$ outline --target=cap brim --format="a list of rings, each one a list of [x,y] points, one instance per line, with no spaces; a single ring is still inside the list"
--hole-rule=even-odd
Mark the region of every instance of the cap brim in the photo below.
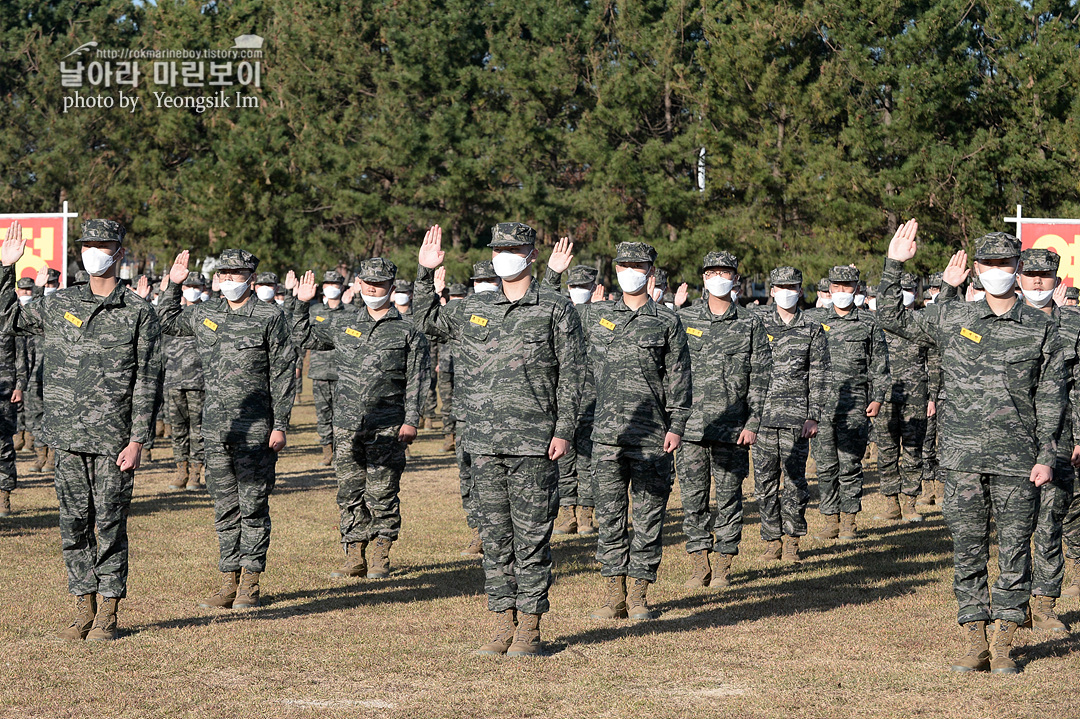
[[[986,259],[1011,259],[1015,258],[1019,259],[1021,253],[1017,252],[988,252],[984,253],[976,253],[974,259],[978,261]]]

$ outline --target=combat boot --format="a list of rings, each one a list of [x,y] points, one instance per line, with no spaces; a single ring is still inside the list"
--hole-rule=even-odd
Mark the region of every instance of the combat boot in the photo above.
[[[767,541],[765,549],[759,558],[766,560],[779,560],[782,555],[782,541],[780,540]]]
[[[366,577],[370,579],[379,579],[388,577],[390,572],[390,564],[389,553],[393,542],[389,539],[381,536],[375,539],[370,567],[368,570]]]
[[[553,530],[553,534],[558,535],[576,534],[578,530],[577,522],[575,514],[575,507],[571,505],[562,505],[559,510]]]
[[[331,578],[343,578],[364,576],[367,572],[367,565],[365,555],[367,542],[361,542],[346,544],[345,549],[346,557],[341,567],[331,572]]]
[[[48,449],[44,446],[38,446],[34,448],[35,456],[33,467],[35,471],[40,472],[44,471],[45,464],[48,458]]]
[[[916,509],[916,497],[903,494],[903,501],[901,505],[902,518],[905,523],[915,523],[923,521],[923,517]]]
[[[541,615],[522,612],[519,616],[518,625],[513,637],[513,641],[506,653],[507,657],[541,656],[543,653],[539,627]]]
[[[579,534],[584,535],[589,535],[596,534],[598,530],[595,524],[594,517],[594,507],[590,506],[579,506]]]
[[[203,477],[203,463],[192,461],[189,466],[189,476],[187,486],[187,490],[197,490],[205,485]]]
[[[185,488],[189,480],[189,463],[186,461],[176,463],[177,471],[168,489],[181,490]]]
[[[13,446],[16,451],[19,451],[23,449],[25,445],[25,431],[20,431],[15,434],[13,438]]]
[[[876,521],[890,521],[900,519],[902,515],[901,507],[897,495],[886,495],[886,506],[884,511],[872,517]]]
[[[119,598],[113,598],[101,597],[92,628],[86,636],[86,641],[112,641],[118,639],[117,616]]]
[[[856,529],[856,513],[847,513],[841,512],[838,539],[843,540],[853,540],[857,538]]]
[[[712,578],[708,586],[711,588],[724,588],[730,585],[729,574],[735,554],[717,554],[716,560],[716,567],[713,569]]]
[[[332,465],[333,453],[332,445],[328,444],[322,446],[322,456],[319,465],[321,466],[328,467]]]
[[[11,509],[10,498],[11,492],[7,490],[0,490],[0,517],[7,517],[11,516]]]
[[[839,523],[840,519],[839,515],[824,515],[825,523],[824,528],[815,533],[814,538],[820,540],[826,540],[835,539],[839,536],[840,527]]]
[[[239,609],[255,608],[260,606],[260,593],[259,580],[262,573],[244,569],[242,575],[239,585],[236,591],[236,597],[232,604],[232,608]]]
[[[936,480],[934,482],[934,491],[935,501],[937,505],[941,506],[944,502],[944,482]]]
[[[684,587],[690,588],[709,587],[712,579],[712,572],[709,559],[709,550],[703,549],[698,551],[690,552],[689,555],[692,571],[691,577],[684,583]]]
[[[1036,595],[1031,597],[1028,608],[1028,614],[1026,626],[1056,633],[1068,633],[1069,629],[1060,619],[1056,612],[1056,598]]]
[[[602,577],[605,593],[604,603],[590,614],[591,619],[618,619],[627,617],[627,602],[626,575]]]
[[[55,448],[49,447],[47,451],[47,458],[43,468],[45,472],[50,473],[55,472]]]
[[[627,589],[627,611],[629,619],[634,620],[650,620],[656,618],[647,603],[647,594],[648,586],[652,583],[644,579],[634,578],[631,582]]]
[[[989,670],[991,656],[986,634],[986,621],[976,621],[963,624],[962,628],[968,648],[966,654],[951,665],[952,671],[959,672],[984,671]]]
[[[479,528],[474,528],[472,536],[467,544],[460,553],[461,556],[483,556],[483,547],[480,535]]]
[[[164,427],[163,438],[171,438],[172,434],[172,427],[170,422],[165,422]]]
[[[1015,674],[1020,672],[1011,656],[1017,623],[1000,619],[995,622],[993,633],[990,642],[990,668],[992,673],[999,674]]]
[[[238,583],[242,572],[238,570],[236,571],[221,573],[222,582],[218,590],[207,598],[200,601],[198,606],[204,608],[231,608],[237,596]]]
[[[502,655],[507,653],[515,637],[516,629],[516,609],[508,609],[501,612],[495,613],[498,625],[494,636],[489,642],[483,645],[475,652],[479,655]]]
[[[76,613],[74,619],[68,627],[58,632],[57,638],[64,641],[80,641],[86,638],[94,623],[97,610],[96,597],[95,593],[75,596]]]
[[[444,439],[443,446],[442,444],[441,451],[444,453],[454,452],[456,449],[456,443],[455,438],[453,434],[447,434]]]
[[[801,560],[799,554],[799,537],[784,535],[782,543],[782,548],[781,561],[786,563],[795,564],[799,564]]]
[[[935,504],[934,487],[934,480],[927,480],[921,483],[921,491],[918,497],[916,504],[920,506],[932,506]]]
[[[1061,597],[1076,597],[1080,596],[1080,563],[1075,559],[1066,558],[1066,575],[1071,574],[1073,580],[1061,590]]]

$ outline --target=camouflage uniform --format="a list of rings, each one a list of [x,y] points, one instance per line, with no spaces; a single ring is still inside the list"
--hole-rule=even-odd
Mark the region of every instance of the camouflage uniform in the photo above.
[[[421,412],[421,416],[428,426],[432,425],[435,416],[437,405],[437,373],[433,372],[427,378],[428,384],[424,391],[423,407]],[[438,337],[428,334],[430,363],[433,368],[438,366],[440,360],[439,349],[442,342]],[[394,282],[392,291],[396,293],[413,293],[413,283],[403,279],[399,279]],[[414,321],[414,306],[410,304],[409,310],[402,316],[409,321]]]
[[[0,333],[0,491],[13,491],[17,483],[16,458],[13,437],[17,430],[18,420],[18,406],[10,401],[14,390],[18,389],[25,392],[28,372],[25,353],[19,351],[16,335],[9,333]]]
[[[171,422],[171,437],[174,462],[190,462],[201,466],[204,462],[204,449],[202,433],[202,414],[205,397],[203,372],[197,340],[191,336],[174,336],[164,335],[163,341],[166,366],[164,387],[167,395]],[[199,274],[191,273],[181,287],[206,287],[205,279]]]
[[[437,383],[438,394],[441,401],[441,413],[444,437],[450,438],[455,434],[455,423],[453,407],[454,377],[455,372],[453,352],[450,343],[444,343],[439,347]],[[448,291],[451,298],[460,298],[456,302],[467,294],[467,289],[464,284],[456,283],[449,286]]]
[[[800,537],[807,533],[805,511],[809,497],[805,473],[809,444],[801,433],[806,420],[820,420],[827,390],[827,376],[829,369],[829,348],[822,325],[797,308],[790,324],[783,322],[776,308],[766,306],[758,315],[764,325],[772,356],[772,369],[757,441],[752,449],[756,492],[761,520],[761,538],[768,542],[779,541],[783,536]],[[793,267],[779,267],[770,272],[770,281],[773,285],[802,284],[802,273]],[[784,477],[783,490],[780,485],[781,471]]]
[[[40,395],[40,377],[34,375],[35,369],[40,370],[39,364],[36,359],[35,337],[15,336],[15,344],[18,364],[26,368],[26,373],[22,379],[23,400],[17,406],[17,432],[27,432],[35,437],[35,429],[40,430],[41,405],[38,399]],[[34,285],[33,279],[23,278],[18,280],[17,285],[19,289],[32,289]],[[24,447],[28,450],[33,450],[33,442],[28,441]],[[37,391],[31,391],[35,384]],[[36,423],[33,416],[36,412]]]
[[[38,346],[44,369],[42,441],[56,451],[55,485],[59,504],[61,539],[70,592],[76,596],[96,593],[108,598],[126,597],[128,564],[127,517],[132,494],[134,470],[121,471],[116,463],[119,453],[131,442],[145,444],[153,434],[163,371],[158,320],[151,305],[119,283],[106,298],[95,296],[88,285],[61,290],[23,306],[16,300],[14,269],[6,266],[0,272],[0,332],[41,335]],[[108,220],[84,221],[79,241],[123,241],[125,230],[119,223]]]
[[[334,465],[337,476],[341,543],[346,546],[383,538],[396,542],[401,524],[399,493],[401,475],[406,464],[405,445],[397,439],[401,425],[418,425],[424,388],[431,373],[427,339],[413,323],[404,320],[393,304],[382,318],[374,321],[366,306],[318,316],[311,323],[308,304],[289,297],[286,301],[292,309],[294,341],[298,347],[335,353],[331,361],[338,375],[334,388]],[[393,263],[380,257],[362,261],[358,277],[367,282],[392,281],[398,270]]]
[[[524,297],[511,303],[503,292],[474,293],[460,302],[441,307],[433,287],[433,270],[420,266],[416,282],[416,318],[425,331],[442,339],[456,342],[458,405],[467,421],[458,443],[471,457],[472,491],[477,494],[484,554],[485,587],[491,612],[513,609],[530,614],[546,614],[551,573],[550,537],[558,507],[558,466],[547,455],[553,436],[572,442],[581,394],[584,349],[579,319],[568,300],[541,287],[534,278]],[[535,244],[535,231],[521,223],[501,223],[492,228],[492,248]]]
[[[333,445],[333,426],[335,384],[338,379],[338,373],[335,365],[336,349],[323,349],[313,348],[310,353],[308,376],[312,381],[313,397],[316,414],[317,429],[320,446]],[[308,313],[320,326],[333,320],[335,314],[349,307],[339,301],[332,308],[328,301],[311,304]],[[322,284],[344,284],[344,279],[341,274],[333,270],[329,270],[324,273]],[[295,323],[294,313],[298,303],[291,302],[286,298],[285,311],[291,322]],[[302,351],[301,345],[296,341],[297,348]]]
[[[959,605],[959,623],[996,620],[1023,623],[1031,586],[1031,540],[1040,493],[1028,479],[1034,464],[1054,465],[1066,401],[1063,356],[1054,322],[1019,300],[1004,315],[996,316],[985,300],[964,302],[942,297],[922,313],[901,313],[900,280],[902,264],[887,258],[879,291],[879,323],[909,340],[929,339],[941,350],[943,379],[947,399],[940,411],[939,459],[945,482],[943,512],[953,538],[955,594]],[[1007,233],[993,233],[978,239],[975,260],[1019,257],[1020,242]],[[992,515],[997,528],[1000,574],[991,597],[988,586],[989,530]]]
[[[596,401],[592,432],[596,522],[598,527],[597,557],[603,577],[627,576],[653,582],[662,557],[662,529],[672,482],[671,456],[662,450],[667,432],[683,436],[692,405],[690,356],[686,334],[677,314],[649,298],[643,306],[633,311],[622,301],[606,301],[577,306],[588,347],[588,362],[595,381]],[[615,262],[655,263],[656,251],[646,243],[620,242]],[[628,491],[633,503],[633,540],[628,533]]]
[[[742,533],[743,498],[742,483],[749,472],[749,448],[735,444],[742,430],[758,433],[772,366],[771,354],[763,323],[748,310],[733,303],[723,315],[714,315],[707,301],[680,310],[679,315],[686,332],[694,384],[693,405],[682,443],[675,456],[684,513],[683,528],[687,536],[686,551],[713,550],[714,538],[711,523],[717,530],[720,554],[737,555]],[[737,268],[737,257],[726,252],[712,252],[704,257],[704,268]],[[714,481],[718,514],[714,523],[710,522],[709,499],[710,479]]]
[[[268,446],[272,431],[286,431],[294,397],[296,352],[289,340],[289,330],[283,311],[274,303],[262,302],[252,292],[240,307],[233,309],[224,297],[181,308],[180,286],[172,282],[163,294],[159,310],[164,331],[170,335],[195,338],[200,352],[205,382],[203,425],[206,483],[214,502],[214,525],[219,540],[221,572],[264,572],[271,531],[268,499],[274,488],[277,454]],[[259,260],[246,250],[225,249],[219,257],[218,269],[246,269],[254,273]]]

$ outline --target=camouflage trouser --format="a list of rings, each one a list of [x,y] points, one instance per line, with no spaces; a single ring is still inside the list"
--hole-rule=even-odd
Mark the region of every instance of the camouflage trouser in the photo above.
[[[887,402],[883,404],[880,413],[873,421],[878,449],[878,467],[880,475],[880,490],[883,495],[894,496],[902,493],[909,496],[919,495],[923,474],[922,452],[926,425],[926,406],[916,401],[904,403]]]
[[[1071,471],[1068,477],[1074,481],[1074,491],[1068,509],[1063,521],[1063,533],[1065,556],[1070,559],[1080,559],[1080,483],[1077,479],[1076,469],[1070,467]],[[1055,477],[1058,472],[1055,467]]]
[[[445,436],[453,435],[455,427],[452,411],[453,404],[454,372],[438,372],[437,385],[439,398],[442,402],[441,413],[441,417],[443,425],[443,432]]]
[[[456,453],[459,472],[459,480],[462,505],[466,515],[467,525],[474,529],[480,527],[476,495],[473,489],[473,482],[471,474],[472,460],[471,454],[464,450],[463,443],[459,441],[456,444]],[[460,421],[457,427],[461,427]]]
[[[1028,477],[972,473],[944,469],[944,499],[942,510],[953,540],[954,568],[953,589],[959,605],[958,623],[1005,620],[1023,624],[1031,589],[1031,544],[1040,494]],[[990,522],[992,516],[995,523],[999,550],[998,560],[1000,575],[994,585],[992,597],[988,585],[988,564],[990,556]]]
[[[201,430],[202,414],[205,394],[203,390],[179,389],[170,389],[168,393],[171,415],[170,419],[172,447],[175,462],[189,461],[202,464],[204,460],[204,450]]]
[[[817,477],[820,494],[820,512],[825,515],[834,515],[841,512],[852,514],[861,512],[861,499],[864,479],[862,461],[867,445],[869,421],[865,414],[865,407],[853,411],[827,416],[819,422],[818,433],[811,441],[812,453],[817,465]]]
[[[277,454],[265,446],[248,447],[205,441],[205,476],[207,487],[214,502],[214,526],[218,537],[220,552],[219,571],[224,572],[238,571],[242,568],[255,572],[264,572],[271,534],[271,522],[268,499],[275,486]]]
[[[926,419],[925,432],[922,447],[923,471],[923,481],[940,481],[937,448],[937,416],[941,409],[941,403],[937,402],[935,415]]]
[[[24,410],[26,414],[26,429],[32,433],[34,440],[34,447],[45,447],[41,435],[41,430],[43,415],[43,405],[42,384],[30,382],[23,394],[24,402]]]
[[[16,432],[24,432],[27,428],[25,405],[25,401],[24,401],[17,404],[17,419]]]
[[[133,488],[134,470],[121,471],[116,464],[116,456],[55,450],[55,487],[58,500],[62,549],[68,576],[69,592],[74,595],[98,593],[105,597],[126,598],[128,568],[128,546],[127,523]]]
[[[17,405],[10,402],[10,394],[0,396],[0,490],[10,491],[15,489],[17,481],[16,462],[16,455],[13,438],[17,425]]]
[[[752,449],[756,497],[759,505],[761,538],[766,541],[777,541],[784,535],[799,537],[808,533],[804,514],[810,497],[805,474],[809,445],[808,440],[801,437],[801,429],[775,428],[761,428]],[[782,492],[780,487],[781,470],[784,479]]]
[[[564,506],[584,506],[591,507],[595,505],[595,488],[592,470],[592,422],[579,422],[567,453],[558,459],[560,504]]]
[[[1039,488],[1039,502],[1035,527],[1032,538],[1032,595],[1059,597],[1064,576],[1063,523],[1068,512],[1074,491],[1074,472],[1068,458],[1059,458],[1054,467],[1052,481]]]
[[[434,419],[436,414],[437,400],[436,390],[437,388],[437,373],[431,371],[428,386],[424,391],[424,396],[422,416],[428,419]]]
[[[334,427],[334,467],[338,482],[337,502],[340,510],[340,531],[342,544],[371,541],[380,536],[393,541],[397,540],[401,524],[399,493],[400,479],[406,463],[405,451],[406,445],[397,439],[399,427],[362,427],[354,429]]]
[[[737,555],[742,533],[743,507],[742,483],[749,472],[749,448],[726,442],[692,442],[684,440],[675,454],[675,466],[679,481],[684,518],[683,527],[687,537],[686,548],[687,553],[703,550],[714,551],[713,528],[717,530],[717,551],[723,554]],[[709,489],[714,482],[717,513],[714,521],[709,508]]]
[[[558,465],[544,456],[473,455],[471,471],[480,520],[486,590],[489,610],[496,612],[512,609],[531,614],[543,614],[549,610],[548,592],[551,582],[551,565],[550,539],[558,507]]]
[[[334,432],[333,421],[333,399],[336,380],[327,380],[313,379],[312,384],[318,437],[320,446],[332,445]]]
[[[598,531],[596,559],[601,565],[601,576],[627,576],[654,582],[662,556],[662,529],[673,480],[671,456],[667,454],[642,458],[639,447],[622,447],[593,443],[593,472],[595,479],[595,515]],[[628,500],[632,500],[633,539],[629,537],[628,516],[631,510]]]

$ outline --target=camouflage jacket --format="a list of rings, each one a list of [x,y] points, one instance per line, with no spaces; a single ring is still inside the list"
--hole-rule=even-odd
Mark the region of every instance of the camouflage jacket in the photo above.
[[[888,347],[890,376],[892,381],[891,390],[886,393],[886,401],[898,404],[912,404],[918,406],[925,406],[928,400],[929,388],[929,367],[930,343],[925,340],[911,341],[892,332],[885,332],[885,337]],[[901,312],[912,313],[913,309],[905,308]]]
[[[28,370],[24,348],[14,334],[0,334],[0,401],[8,401],[14,389],[25,390],[27,386]]]
[[[334,426],[354,430],[362,426],[384,428],[418,424],[431,369],[427,338],[413,323],[404,320],[393,306],[379,321],[374,321],[366,307],[358,311],[345,311],[316,315],[313,323],[308,305],[289,296],[286,301],[294,315],[293,340],[298,347],[334,353],[333,363],[338,375],[334,390]]]
[[[823,405],[823,411],[841,414],[864,412],[871,402],[885,402],[891,387],[888,351],[884,333],[871,313],[854,308],[847,315],[841,315],[832,307],[809,310],[804,314],[822,325],[829,348],[830,369],[828,374],[829,392],[828,403]]]
[[[146,443],[153,435],[163,373],[159,322],[152,305],[118,283],[106,298],[96,297],[88,285],[64,289],[21,306],[14,293],[15,275],[11,267],[0,269],[0,332],[43,335],[36,345],[42,360],[44,377],[42,439],[48,446],[72,452],[117,455],[130,441]]]
[[[939,295],[938,301],[920,313],[903,313],[899,281],[903,263],[887,259],[878,294],[878,318],[883,327],[911,340],[927,339],[940,349],[944,389],[947,399],[938,411],[939,465],[948,470],[1027,477],[1035,463],[1053,466],[1066,405],[1064,358],[1055,322],[1045,314],[1017,300],[1009,311],[997,317],[985,300],[971,303]]]
[[[1078,387],[1080,376],[1080,309],[1071,307],[1065,308],[1054,306],[1049,316],[1056,325],[1060,342],[1062,347],[1064,368],[1068,390],[1067,395],[1068,406],[1064,418],[1062,430],[1058,444],[1058,460],[1068,462],[1075,445],[1074,427],[1080,426],[1080,391]]]
[[[801,429],[807,420],[820,420],[827,400],[830,357],[828,344],[823,327],[800,310],[795,312],[790,324],[784,324],[775,307],[770,306],[755,313],[764,325],[772,356],[772,370],[760,426],[778,428]]]
[[[336,351],[332,348],[327,349],[312,349],[309,362],[308,377],[314,380],[338,380],[338,373],[335,363]],[[315,303],[308,306],[308,317],[313,319],[321,325],[328,321],[338,313],[343,312],[353,314],[357,312],[357,308],[339,302],[338,307],[332,308],[323,303]],[[283,308],[291,327],[295,327],[297,308],[304,303],[299,303],[290,294],[287,298]],[[294,343],[299,351],[304,349],[294,336]]]
[[[523,297],[511,303],[502,291],[471,294],[462,300],[441,307],[433,290],[434,271],[420,266],[414,288],[414,317],[427,334],[457,343],[454,406],[461,406],[466,425],[462,434],[463,450],[476,455],[546,456],[552,437],[573,441],[582,390],[584,346],[580,322],[569,301],[533,281]]]
[[[43,376],[41,364],[37,349],[37,341],[35,337],[17,335],[15,339],[16,345],[16,351],[19,356],[17,363],[27,368],[24,379],[25,386],[21,389],[26,389],[34,385],[40,386]]]
[[[584,381],[579,411],[579,423],[591,424],[594,418],[596,402],[596,390],[594,376],[588,358],[588,352],[586,349],[586,356],[584,362]],[[556,292],[561,296],[565,296],[561,291],[561,275],[548,267],[541,283],[541,287]],[[579,317],[583,324],[580,307],[571,303]]]
[[[650,299],[640,309],[632,310],[621,300],[585,304],[578,307],[588,346],[588,358],[596,386],[596,403],[592,432],[592,441],[602,444],[658,450],[663,446],[665,434],[671,432],[680,436],[684,434],[692,405],[691,360],[685,331],[676,313]]]
[[[267,445],[272,430],[286,431],[294,397],[296,352],[291,343],[285,316],[277,304],[261,302],[253,293],[242,306],[234,310],[223,297],[184,307],[180,305],[181,287],[174,282],[162,293],[159,308],[163,330],[170,335],[196,338],[205,379],[205,392],[202,431],[204,440],[249,447]]]
[[[723,315],[715,315],[706,302],[689,306],[678,312],[686,333],[691,356],[693,383],[693,405],[684,436],[686,440],[735,443],[742,430],[758,431],[767,393],[772,363],[771,352],[763,324],[754,314],[734,303]]]
[[[182,337],[166,335],[162,338],[165,360],[165,373],[164,388],[169,389],[204,390],[204,380],[200,355],[197,340],[193,337]]]

